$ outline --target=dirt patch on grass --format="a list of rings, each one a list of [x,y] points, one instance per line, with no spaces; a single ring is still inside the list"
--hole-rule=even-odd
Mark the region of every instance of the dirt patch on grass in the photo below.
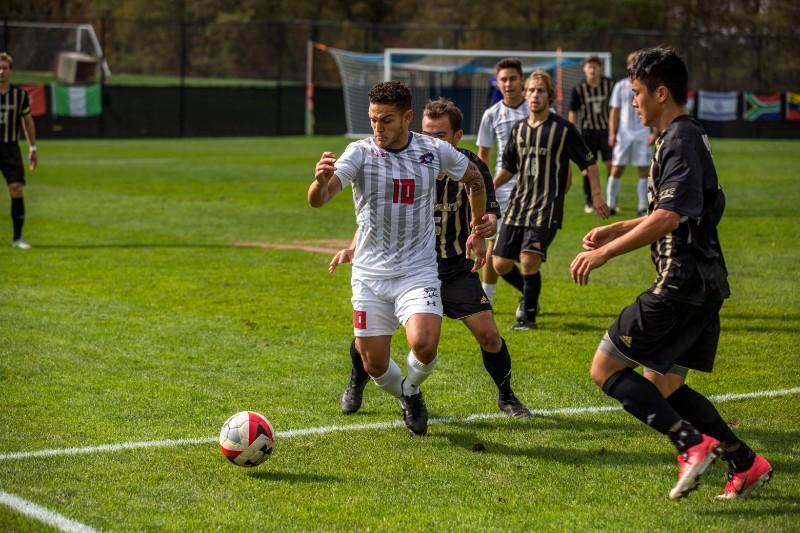
[[[296,241],[289,243],[273,243],[245,242],[235,243],[235,246],[268,249],[295,250],[315,253],[330,254],[334,254],[343,248],[347,247],[351,241],[347,240],[341,240],[329,239],[327,240]]]

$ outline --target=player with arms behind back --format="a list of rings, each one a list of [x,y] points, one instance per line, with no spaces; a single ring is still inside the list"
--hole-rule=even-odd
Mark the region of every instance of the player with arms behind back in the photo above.
[[[505,341],[500,335],[494,320],[491,305],[481,286],[474,264],[465,253],[470,249],[469,240],[475,237],[481,238],[493,235],[496,229],[496,217],[499,212],[488,167],[473,153],[465,149],[457,148],[481,169],[487,193],[487,211],[484,223],[477,227],[478,233],[470,233],[469,220],[472,219],[465,186],[446,175],[437,181],[436,206],[434,216],[437,227],[436,248],[444,314],[450,318],[461,320],[474,336],[480,347],[484,366],[498,388],[497,404],[501,411],[510,416],[527,418],[533,415],[516,396],[511,387],[511,359]],[[461,110],[450,100],[442,98],[428,102],[423,113],[422,126],[423,133],[457,146],[463,135]],[[341,400],[341,409],[344,414],[351,414],[358,411],[362,403],[362,396],[369,377],[363,367],[361,357],[353,342],[350,352],[353,367],[350,380]],[[341,263],[350,262],[355,240],[350,248],[337,252],[330,265],[331,272]]]
[[[678,452],[679,478],[669,495],[673,500],[683,497],[698,486],[700,476],[720,453],[729,463],[729,479],[720,498],[740,499],[771,478],[772,467],[734,434],[708,399],[684,383],[689,369],[712,371],[720,332],[719,310],[729,294],[726,268],[716,228],[724,209],[724,196],[719,184],[708,140],[701,125],[687,114],[688,71],[682,59],[669,47],[640,50],[628,67],[635,103],[644,123],[659,132],[648,180],[649,205],[648,215],[593,229],[584,238],[584,251],[571,262],[572,280],[581,285],[587,284],[590,272],[617,256],[649,244],[657,275],[655,283],[622,312],[600,341],[591,366],[591,378],[606,394],[620,402],[628,413],[671,439]],[[639,364],[645,366],[644,376],[634,371]]]
[[[570,160],[587,172],[591,184],[594,207],[598,215],[604,218],[608,216],[608,209],[603,201],[594,157],[582,140],[575,126],[549,110],[555,94],[550,76],[544,71],[540,70],[531,74],[526,81],[525,88],[530,112],[527,118],[516,123],[503,154],[502,167],[494,179],[495,186],[500,187],[518,173],[497,238],[493,258],[495,268],[500,275],[508,272],[517,260],[521,263],[523,280],[523,308],[512,330],[535,330],[541,287],[540,265],[546,258],[547,250],[562,223]]]
[[[486,204],[486,194],[480,170],[447,142],[408,131],[412,117],[410,89],[397,81],[378,83],[369,92],[369,117],[374,136],[350,144],[338,161],[330,151],[324,153],[316,166],[315,177],[308,190],[308,200],[312,207],[322,207],[346,185],[352,184],[358,229],[351,283],[356,347],[363,358],[364,368],[379,387],[400,400],[406,425],[412,436],[427,434],[427,410],[419,385],[434,371],[441,327],[442,305],[435,250],[434,207],[437,177],[443,173],[467,186],[472,216],[471,227],[481,224]],[[403,378],[400,368],[390,357],[391,336],[400,324],[404,325],[409,346],[407,377]],[[478,252],[484,252],[480,238],[472,238]]]

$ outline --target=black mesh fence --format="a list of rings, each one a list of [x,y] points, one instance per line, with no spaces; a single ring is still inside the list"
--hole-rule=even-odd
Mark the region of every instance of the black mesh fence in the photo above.
[[[112,74],[105,79],[104,115],[91,135],[139,134],[157,130],[166,135],[241,135],[296,134],[303,133],[307,41],[312,40],[334,47],[361,52],[380,52],[389,47],[521,50],[583,50],[612,51],[614,78],[624,76],[623,60],[630,50],[661,44],[674,45],[688,62],[693,89],[751,91],[800,91],[800,56],[795,35],[699,33],[671,33],[617,29],[572,28],[569,32],[557,27],[541,29],[474,28],[459,26],[376,25],[346,22],[291,20],[238,22],[157,20],[107,18],[90,21]],[[7,19],[0,24],[0,43],[15,56],[15,71],[52,71],[58,50],[75,46],[71,40],[87,38],[65,29],[33,30],[15,25],[20,23]],[[313,73],[317,133],[339,133],[345,130],[339,73],[329,53],[315,52]],[[65,135],[76,129],[50,117],[52,134]],[[142,127],[144,121],[158,121],[170,124]],[[156,112],[164,99],[169,104],[164,112]],[[52,52],[30,52],[34,49]]]

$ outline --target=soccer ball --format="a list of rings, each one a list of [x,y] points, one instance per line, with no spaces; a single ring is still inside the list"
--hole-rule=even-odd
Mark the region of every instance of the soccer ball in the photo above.
[[[226,420],[221,429],[219,437],[219,446],[221,451],[229,461],[239,466],[250,467],[257,466],[266,460],[272,452],[274,444],[274,432],[272,426],[266,417],[256,412],[250,411],[243,411],[235,414]]]

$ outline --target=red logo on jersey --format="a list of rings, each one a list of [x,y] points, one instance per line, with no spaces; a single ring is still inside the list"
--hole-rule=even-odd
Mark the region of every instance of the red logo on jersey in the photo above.
[[[353,319],[354,324],[354,328],[359,329],[366,329],[366,311],[354,310]]]

